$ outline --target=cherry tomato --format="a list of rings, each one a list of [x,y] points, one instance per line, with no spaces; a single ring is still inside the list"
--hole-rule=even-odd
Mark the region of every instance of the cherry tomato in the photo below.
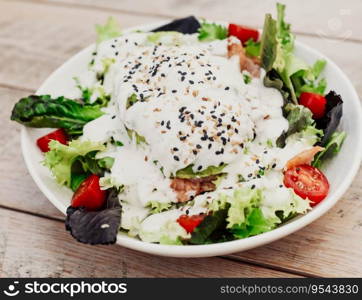
[[[322,172],[318,169],[309,165],[304,164],[304,165],[295,166],[287,170],[284,175],[284,185],[289,188],[293,188],[295,193],[304,199],[308,198],[311,202],[311,206],[314,206],[323,200],[327,195],[329,191],[329,184],[328,180]]]
[[[228,29],[228,35],[237,37],[243,44],[247,42],[249,39],[253,39],[254,41],[258,41],[259,35],[259,34],[258,30],[244,26],[239,25],[235,24],[229,24]]]
[[[78,188],[72,197],[71,206],[76,207],[84,207],[88,210],[97,210],[103,207],[105,203],[106,199],[106,191],[100,189],[99,180],[99,176],[93,174],[83,181]]]
[[[202,214],[189,216],[190,215],[183,214],[185,215],[181,215],[177,220],[177,221],[188,233],[192,233],[197,226],[202,222],[206,215]]]
[[[300,96],[299,103],[304,106],[310,109],[312,111],[314,119],[318,119],[323,117],[325,113],[326,105],[327,101],[326,98],[321,95],[313,93],[307,92],[302,92]]]
[[[50,150],[48,145],[51,140],[56,140],[61,143],[63,144],[67,144],[68,139],[66,134],[64,130],[62,129],[58,129],[38,139],[37,142],[38,147],[40,148],[42,152],[47,152]]]

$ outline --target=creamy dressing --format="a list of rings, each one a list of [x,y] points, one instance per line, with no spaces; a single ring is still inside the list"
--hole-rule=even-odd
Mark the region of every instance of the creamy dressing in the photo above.
[[[105,72],[103,86],[105,93],[111,95],[111,100],[103,116],[87,124],[82,138],[108,143],[108,150],[98,156],[112,156],[115,160],[113,166],[102,182],[110,181],[112,185],[124,187],[119,196],[122,206],[122,228],[146,241],[157,242],[165,235],[176,239],[175,234],[185,237],[187,233],[175,220],[187,210],[190,215],[208,211],[208,205],[222,193],[231,194],[236,189],[242,187],[259,188],[264,191],[265,196],[261,206],[265,214],[273,214],[273,208],[278,201],[284,206],[295,206],[293,192],[282,185],[282,170],[287,160],[302,151],[312,146],[310,140],[288,138],[286,148],[276,148],[275,141],[289,125],[282,113],[283,98],[276,89],[265,87],[262,79],[265,74],[261,69],[261,78],[253,78],[247,85],[243,78],[250,75],[246,72],[240,72],[238,57],[227,58],[227,40],[202,43],[198,42],[196,35],[170,35],[160,39],[161,43],[156,45],[150,42],[146,33],[132,33],[100,44],[90,71],[79,78],[82,85],[91,87],[98,83],[96,77]],[[151,214],[149,207],[151,202],[177,203],[176,194],[170,187],[171,177],[179,170],[193,164],[194,173],[205,169],[210,166],[218,166],[222,164],[226,165],[222,172],[227,173],[215,191],[196,196],[191,206],[187,204],[179,209],[171,208],[165,212]],[[121,147],[110,146],[110,138],[123,143]],[[129,107],[127,99],[133,95],[139,100]],[[146,141],[137,144],[136,133]]]

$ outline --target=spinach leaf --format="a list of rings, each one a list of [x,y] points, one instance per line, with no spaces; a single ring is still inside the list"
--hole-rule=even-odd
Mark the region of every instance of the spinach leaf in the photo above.
[[[48,95],[31,95],[27,97],[20,99],[15,105],[12,111],[11,119],[19,123],[29,127],[44,128],[63,128],[70,135],[80,135],[85,124],[99,117],[104,114],[99,107],[81,104],[73,100],[62,97],[56,98],[52,98]]]
[[[191,236],[191,238],[188,242],[191,244],[203,244],[212,242],[216,242],[218,241],[213,239],[222,237],[226,231],[226,227],[227,223],[226,221],[228,210],[230,205],[229,204],[223,209],[217,210],[210,215],[206,216],[202,222],[197,226]]]

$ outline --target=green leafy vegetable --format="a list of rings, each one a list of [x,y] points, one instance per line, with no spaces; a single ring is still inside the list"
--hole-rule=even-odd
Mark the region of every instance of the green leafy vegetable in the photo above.
[[[72,173],[71,176],[71,182],[70,187],[72,191],[76,191],[80,185],[89,175],[85,173],[77,174],[79,173]]]
[[[245,84],[249,84],[252,80],[251,76],[249,76],[249,75],[244,73],[243,75],[243,79]]]
[[[133,139],[134,136],[136,140],[136,144],[138,145],[143,143],[147,143],[145,137],[144,137],[141,135],[140,135],[134,130],[126,128],[127,133],[130,139]]]
[[[88,141],[73,140],[67,145],[62,144],[54,140],[49,143],[50,151],[45,154],[44,165],[49,168],[59,184],[65,185],[71,187],[72,183],[71,176],[75,173],[81,174],[85,172],[79,172],[79,167],[75,166],[76,171],[73,168],[73,164],[81,158],[84,159],[80,163],[84,169],[85,165],[85,161],[89,162],[89,157],[86,161],[84,158],[87,154],[96,151],[101,151],[105,150],[105,146],[101,143],[99,143]],[[92,169],[92,167],[88,165],[84,171],[86,172]]]
[[[119,23],[117,22],[115,18],[111,17],[109,17],[105,25],[96,25],[97,40],[97,44],[110,39],[115,38],[121,35],[121,31]]]
[[[220,40],[226,39],[228,35],[228,29],[224,26],[213,23],[211,23],[203,22],[198,30],[199,33],[198,38],[201,41],[211,41],[219,39]]]
[[[96,106],[83,105],[73,100],[62,97],[56,98],[52,98],[48,95],[44,95],[40,96],[36,95],[32,95],[28,97],[20,99],[15,105],[10,119],[29,127],[44,128],[64,128],[69,135],[77,135],[82,134],[83,125],[103,115],[103,112]]]
[[[261,48],[261,44],[260,42],[256,42],[252,39],[249,39],[245,44],[245,49],[246,55],[250,56],[251,57],[258,57],[260,56]]]
[[[97,159],[98,166],[104,169],[106,169],[110,170],[112,167],[114,163],[115,159],[112,157],[104,157],[102,158],[98,160]]]
[[[188,178],[186,179],[201,177],[205,177],[214,175],[221,174],[223,169],[225,168],[226,164],[219,166],[210,166],[205,169],[205,170],[198,172],[194,172],[193,169],[194,164],[191,164],[184,168],[177,171],[176,173],[176,177],[179,178]]]
[[[289,123],[289,127],[287,131],[282,134],[277,140],[276,143],[278,147],[284,147],[286,138],[291,135],[295,133],[299,132],[310,126],[314,125],[314,121],[312,117],[312,113],[309,109],[304,106],[300,105],[296,105],[289,103],[284,107],[284,111],[287,119]]]
[[[134,92],[132,95],[128,97],[126,104],[126,108],[128,109],[129,108],[137,102],[139,101],[136,94]]]
[[[321,168],[326,160],[327,160],[334,156],[339,152],[346,137],[346,133],[344,132],[334,132],[329,139],[326,145],[324,150],[320,152],[316,155],[312,164],[314,167]]]
[[[277,225],[271,220],[267,219],[264,217],[261,209],[257,207],[250,209],[246,213],[245,220],[242,224],[234,225],[231,230],[236,238],[244,238],[256,235],[272,230]]]
[[[265,70],[267,72],[271,70],[275,61],[277,53],[277,42],[276,38],[277,34],[277,29],[276,22],[270,14],[266,14],[264,24],[261,40],[261,65]]]
[[[207,215],[201,223],[196,227],[191,236],[190,240],[187,241],[191,244],[202,244],[218,242],[222,237],[227,235],[226,228],[226,219],[228,210],[228,206],[226,208],[215,211],[211,215]]]
[[[162,212],[168,210],[172,205],[171,203],[155,201],[150,201],[147,206],[151,209],[151,213],[154,214]]]

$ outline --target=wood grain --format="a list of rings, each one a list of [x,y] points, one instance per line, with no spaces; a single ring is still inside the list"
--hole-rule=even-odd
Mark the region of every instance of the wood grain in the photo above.
[[[72,239],[69,234],[65,232],[63,223],[7,210],[0,208],[0,277],[141,277],[267,277],[297,277],[290,274],[221,258],[186,259],[164,258],[141,253],[118,246],[90,246],[81,244]]]
[[[38,88],[42,81],[46,79],[52,71],[80,49],[94,41],[93,23],[103,23],[111,11],[94,9],[95,1],[82,8],[79,3],[76,8],[62,5],[48,5],[49,1],[24,2],[18,1],[6,2],[0,1],[0,70],[1,118],[0,137],[2,141],[0,148],[0,206],[58,219],[64,219],[62,215],[53,207],[37,188],[30,177],[22,160],[18,136],[20,127],[8,120],[12,106],[18,98]],[[16,276],[21,273],[25,276],[121,276],[124,272],[120,265],[130,262],[131,266],[127,268],[129,276],[234,276],[258,276],[283,276],[287,273],[280,273],[262,268],[248,269],[249,265],[240,263],[239,271],[235,266],[228,270],[230,261],[201,259],[185,260],[152,257],[119,247],[90,247],[74,243],[64,231],[63,225],[58,222],[1,209],[5,217],[0,217],[0,270],[3,270],[2,276]],[[326,215],[311,225],[288,237],[264,247],[230,256],[234,259],[289,272],[314,276],[362,276],[362,208],[361,199],[362,189],[361,170],[352,187],[338,204]],[[362,95],[362,61],[355,58],[362,50],[362,43],[309,36],[298,36],[298,39],[323,52],[343,68],[356,87],[359,94]],[[120,12],[121,8],[112,12],[125,27],[159,20],[150,9],[164,13],[157,1],[153,8],[147,5],[137,7],[142,15]],[[204,7],[208,4],[216,6],[218,1],[170,1],[171,8],[179,2],[178,14],[183,15],[188,14],[184,7]],[[229,15],[224,10],[218,11],[210,6],[210,13],[220,13],[221,18],[215,15],[215,19],[222,19]],[[81,256],[94,257],[96,262],[79,262]],[[113,262],[102,266],[100,252]],[[116,1],[97,1],[97,6],[112,2],[113,8],[120,4]],[[131,10],[129,1],[123,1],[122,10]],[[33,254],[40,247],[42,255]],[[58,249],[59,243],[64,244],[64,249]],[[206,262],[220,267],[205,266]],[[25,243],[29,236],[32,243]],[[330,7],[336,7],[335,0]],[[87,1],[81,0],[82,5]],[[32,262],[33,267],[27,262]],[[18,227],[23,229],[16,231]]]
[[[362,33],[360,29],[360,22],[361,2],[357,0],[342,1],[336,0],[331,1],[319,0],[305,0],[302,5],[299,0],[280,1],[276,0],[226,0],[222,1],[216,0],[200,0],[196,1],[172,0],[159,0],[155,1],[141,0],[136,1],[132,0],[115,1],[103,0],[42,0],[40,1],[55,4],[64,4],[98,10],[105,9],[111,12],[115,11],[130,12],[161,16],[182,17],[189,15],[195,15],[201,17],[217,20],[239,23],[261,28],[263,24],[265,13],[269,13],[276,14],[276,2],[284,2],[287,6],[287,19],[292,25],[294,31],[305,34],[310,34],[321,37],[332,37],[338,39],[362,40]],[[33,0],[37,2],[41,0]]]

